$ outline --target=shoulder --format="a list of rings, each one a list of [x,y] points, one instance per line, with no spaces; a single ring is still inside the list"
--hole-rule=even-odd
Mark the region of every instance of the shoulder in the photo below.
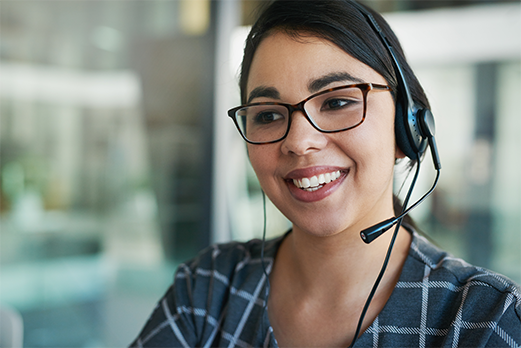
[[[213,302],[224,303],[230,300],[229,293],[235,294],[240,291],[252,293],[264,276],[265,272],[269,272],[274,256],[283,237],[266,241],[264,249],[264,257],[261,259],[262,249],[262,241],[257,239],[246,242],[233,242],[212,245],[202,251],[194,258],[180,265],[176,273],[174,283],[174,290],[177,296],[189,298],[192,306],[205,306],[210,292]]]
[[[486,269],[474,266],[460,259],[454,257],[436,247],[425,238],[412,231],[413,240],[399,280],[386,305],[368,331],[372,336],[364,336],[368,345],[376,338],[381,346],[466,347],[518,347],[521,342],[521,299],[519,287],[509,279]]]
[[[233,241],[228,243],[214,244],[204,249],[194,258],[180,265],[178,269],[176,278],[189,276],[193,277],[210,275],[208,272],[214,272],[229,280],[234,274],[247,272],[261,264],[262,240],[254,239],[246,242],[239,242]],[[265,245],[264,256],[264,262],[271,262],[282,237],[274,239],[267,241]]]
[[[467,330],[473,337],[477,337],[477,330],[488,329],[487,333],[496,332],[488,336],[490,344],[495,338],[501,341],[510,340],[519,344],[521,340],[521,291],[519,286],[511,280],[499,274],[481,267],[474,266],[439,249],[423,237],[413,232],[413,241],[411,245],[409,269],[404,272],[416,273],[417,279],[416,284],[422,288],[428,294],[425,303],[428,307],[432,318],[437,318],[440,322],[446,322],[459,333]],[[416,272],[410,271],[416,267]],[[424,274],[419,278],[420,272]]]
[[[441,280],[445,280],[458,287],[475,287],[482,290],[488,288],[490,293],[506,294],[510,294],[519,305],[521,305],[521,293],[519,285],[506,277],[497,273],[484,268],[472,265],[461,259],[454,257],[448,253],[441,250],[428,241],[426,238],[414,233],[413,240],[411,247],[410,256],[429,269],[431,277],[434,275]]]
[[[160,301],[133,345],[142,347],[173,346],[220,346],[232,344],[237,337],[231,333],[242,332],[255,334],[255,330],[250,330],[249,322],[242,319],[250,302],[256,303],[260,293],[259,289],[264,285],[265,271],[264,266],[268,271],[282,237],[265,242],[263,263],[261,260],[262,243],[259,239],[246,242],[234,242],[213,245],[203,250],[194,258],[180,265],[176,272],[174,282]],[[240,323],[242,330],[237,331]]]

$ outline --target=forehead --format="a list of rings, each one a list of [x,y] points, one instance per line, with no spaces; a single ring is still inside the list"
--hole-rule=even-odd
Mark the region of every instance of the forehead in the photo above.
[[[331,42],[315,36],[303,34],[296,37],[280,32],[276,32],[263,39],[256,51],[251,64],[247,87],[247,94],[259,86],[276,88],[282,95],[301,94],[307,94],[311,93],[310,87],[314,81],[329,75],[341,75],[354,77],[343,81],[333,82],[338,85],[346,83],[367,82],[386,84],[385,79],[370,67],[356,59]]]

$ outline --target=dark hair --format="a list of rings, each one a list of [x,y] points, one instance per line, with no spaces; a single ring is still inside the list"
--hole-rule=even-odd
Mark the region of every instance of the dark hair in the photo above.
[[[331,42],[356,59],[370,67],[384,77],[388,84],[393,90],[393,97],[398,107],[406,97],[401,95],[398,86],[398,80],[391,56],[378,35],[369,24],[361,11],[357,6],[361,6],[372,15],[395,50],[396,57],[402,69],[413,100],[417,105],[423,108],[430,108],[428,100],[423,89],[406,60],[404,53],[396,36],[388,24],[379,13],[361,4],[354,4],[354,0],[275,0],[264,9],[250,31],[246,41],[239,83],[241,94],[241,103],[245,105],[247,98],[247,85],[251,64],[255,53],[262,40],[272,34],[281,31],[297,39],[304,36],[315,36]],[[395,213],[399,214],[401,209],[395,204]]]
[[[378,36],[370,26],[361,12],[351,0],[275,0],[262,12],[250,31],[246,41],[239,82],[241,93],[241,103],[246,103],[246,88],[251,64],[255,53],[262,40],[276,31],[282,31],[291,36],[295,37],[311,35],[330,41],[350,55],[373,69],[384,77],[393,90],[397,92],[397,78],[390,55]],[[420,84],[406,60],[400,44],[396,36],[390,27],[380,14],[365,6],[358,4],[366,9],[375,19],[395,49],[398,61],[402,68],[413,99],[418,105],[424,108],[429,108],[429,102]],[[395,99],[401,100],[402,96],[392,93]]]

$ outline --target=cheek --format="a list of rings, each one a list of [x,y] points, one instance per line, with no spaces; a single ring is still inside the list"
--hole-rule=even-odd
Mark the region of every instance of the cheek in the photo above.
[[[385,98],[373,99],[373,103],[369,103],[369,106],[366,119],[364,123],[367,123],[364,130],[367,131],[366,138],[367,136],[366,143],[373,151],[379,152],[381,156],[389,157],[394,163],[396,152],[396,144],[394,126],[394,103],[391,96],[387,95]]]
[[[357,171],[360,175],[357,179],[374,184],[380,180],[387,180],[393,171],[396,157],[396,146],[394,128],[394,112],[390,113],[388,108],[381,110],[376,110],[368,116],[363,124],[345,135],[346,152],[349,151],[348,155],[356,162]]]
[[[275,155],[276,155],[272,148],[274,146],[268,145],[255,145],[247,144],[248,156],[251,164],[256,174],[261,185],[267,180],[268,176],[273,174],[274,170]]]
[[[379,157],[382,159],[389,157],[393,162],[395,158],[396,146],[394,127],[394,122],[393,118],[383,114],[373,114],[368,116],[364,122],[358,127],[344,134],[340,133],[344,139],[346,146],[350,148],[352,152],[357,153],[362,157],[368,156],[375,157]]]

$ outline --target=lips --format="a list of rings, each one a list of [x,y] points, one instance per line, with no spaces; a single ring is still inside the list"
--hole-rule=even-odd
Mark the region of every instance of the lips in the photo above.
[[[321,188],[326,184],[328,184],[334,181],[339,178],[341,175],[340,169],[336,171],[330,172],[312,176],[310,177],[304,177],[300,179],[293,179],[293,184],[297,187],[306,191],[311,192],[315,191]]]
[[[285,176],[286,184],[292,196],[298,200],[306,203],[319,201],[327,197],[337,190],[348,175],[349,169],[330,166],[317,166],[293,170]]]

